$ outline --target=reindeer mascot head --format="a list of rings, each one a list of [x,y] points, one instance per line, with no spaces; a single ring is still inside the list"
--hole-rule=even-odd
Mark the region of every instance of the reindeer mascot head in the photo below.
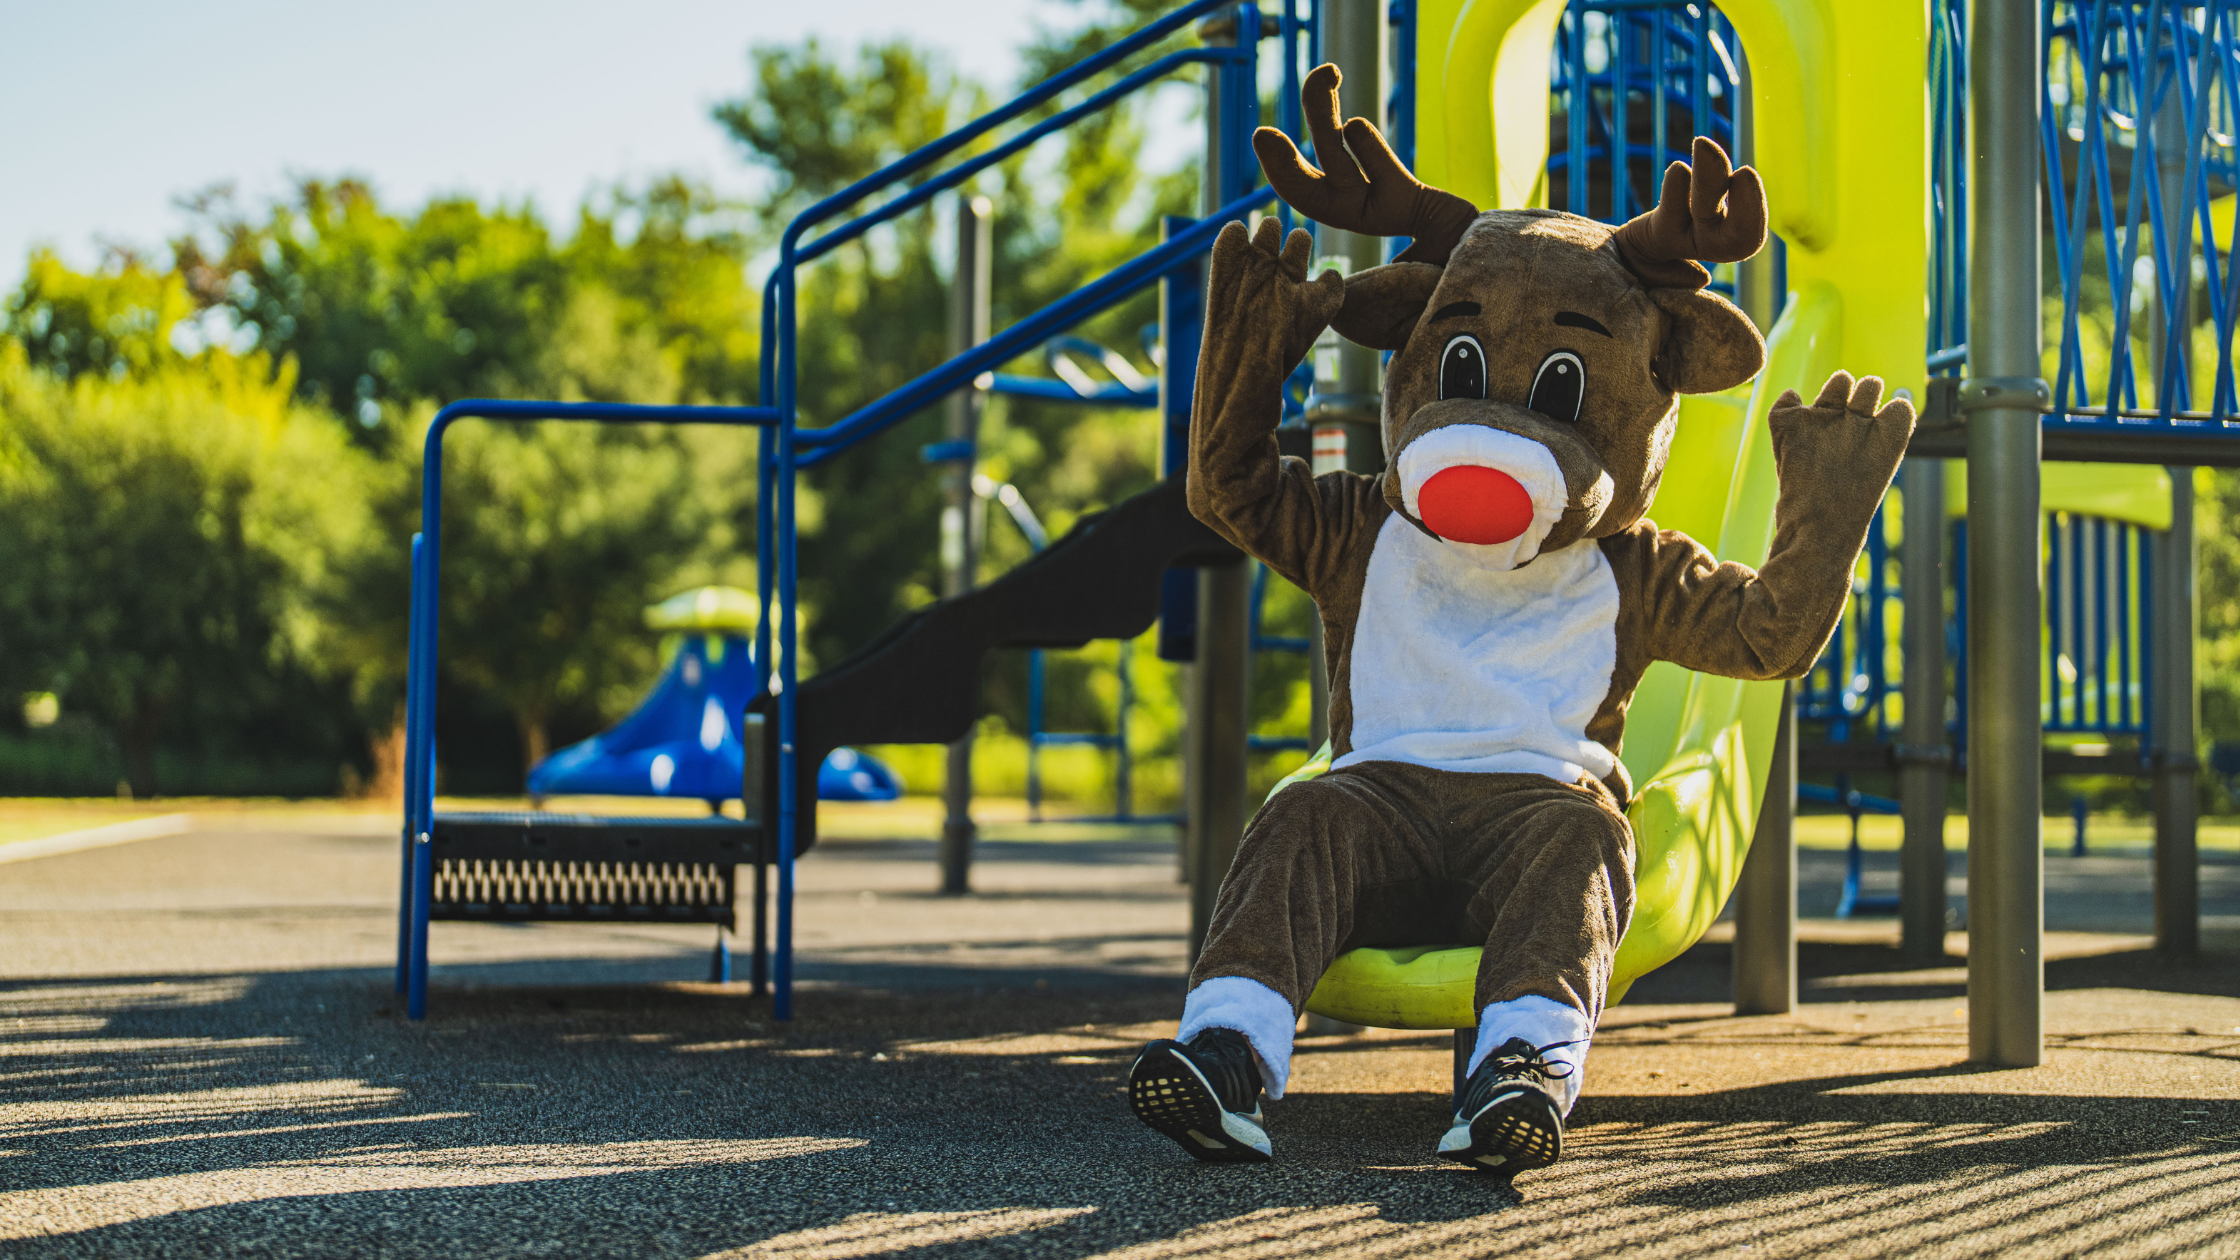
[[[1628,701],[1652,661],[1744,679],[1794,678],[1808,670],[1843,609],[1865,531],[1912,433],[1908,403],[1880,405],[1881,381],[1836,373],[1812,405],[1785,391],[1769,416],[1780,486],[1771,554],[1760,569],[1718,561],[1692,539],[1646,520],[1678,421],[1677,395],[1729,390],[1763,366],[1764,345],[1745,315],[1712,292],[1700,261],[1740,261],[1762,245],[1767,217],[1763,184],[1706,138],[1667,170],[1658,207],[1618,228],[1551,210],[1485,211],[1414,179],[1367,120],[1338,121],[1335,67],[1308,76],[1303,104],[1324,170],[1311,168],[1282,133],[1263,128],[1254,145],[1276,192],[1308,219],[1355,232],[1414,238],[1395,262],[1351,276],[1307,274],[1308,234],[1230,224],[1215,243],[1193,421],[1188,497],[1199,518],[1314,596],[1323,621],[1331,692],[1332,773],[1279,791],[1251,823],[1221,889],[1177,1039],[1149,1046],[1130,1080],[1137,1115],[1203,1160],[1267,1159],[1258,1096],[1282,1097],[1296,1015],[1331,959],[1354,946],[1480,943],[1479,1032],[1470,1080],[1440,1154],[1504,1172],[1553,1162],[1632,906],[1634,850],[1620,750]],[[1391,354],[1383,394],[1384,474],[1311,474],[1276,450],[1281,384],[1325,328]]]

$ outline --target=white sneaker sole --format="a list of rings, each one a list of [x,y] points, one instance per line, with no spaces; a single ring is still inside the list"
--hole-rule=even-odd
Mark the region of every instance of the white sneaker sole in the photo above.
[[[1226,1110],[1202,1073],[1173,1046],[1147,1052],[1131,1069],[1129,1088],[1131,1110],[1148,1126],[1174,1140],[1194,1157],[1207,1162],[1265,1162],[1272,1158],[1272,1147],[1257,1113],[1249,1116]]]
[[[1560,1159],[1563,1139],[1562,1120],[1552,1101],[1535,1089],[1518,1088],[1497,1096],[1472,1117],[1455,1116],[1453,1124],[1438,1144],[1437,1152],[1441,1157],[1485,1169],[1511,1172],[1548,1167]]]

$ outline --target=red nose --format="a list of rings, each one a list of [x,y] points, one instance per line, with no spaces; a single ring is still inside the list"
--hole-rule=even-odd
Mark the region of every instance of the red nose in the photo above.
[[[1524,534],[1533,520],[1533,505],[1530,496],[1516,479],[1496,469],[1477,465],[1459,465],[1442,470],[1429,479],[1418,492],[1418,510],[1424,524],[1443,539],[1474,544],[1499,544]]]

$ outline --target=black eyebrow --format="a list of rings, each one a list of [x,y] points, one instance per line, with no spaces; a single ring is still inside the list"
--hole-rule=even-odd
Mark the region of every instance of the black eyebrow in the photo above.
[[[1595,332],[1607,338],[1613,337],[1604,325],[1588,316],[1570,311],[1558,311],[1554,317],[1554,323],[1559,326],[1577,327]]]
[[[1479,303],[1469,301],[1458,301],[1444,306],[1432,315],[1429,322],[1434,322],[1452,317],[1475,316],[1481,314],[1482,309]]]

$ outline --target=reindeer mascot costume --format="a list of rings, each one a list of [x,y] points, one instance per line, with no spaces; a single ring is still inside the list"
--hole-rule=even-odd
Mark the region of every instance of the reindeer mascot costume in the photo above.
[[[1131,1069],[1130,1102],[1138,1117],[1203,1161],[1264,1161],[1271,1156],[1258,1098],[1283,1096],[1297,1015],[1327,965],[1353,947],[1484,942],[1473,1005],[1482,1012],[1468,1081],[1440,1155],[1506,1173],[1553,1163],[1633,903],[1635,844],[1624,810],[1631,786],[1618,756],[1628,702],[1651,661],[1747,680],[1805,674],[1842,613],[1867,526],[1906,449],[1914,414],[1904,399],[1880,407],[1881,381],[1836,373],[1811,405],[1786,391],[1769,414],[1780,485],[1774,541],[1763,569],[1718,561],[1694,540],[1645,520],[1677,422],[1677,395],[1729,390],[1763,367],[1764,343],[1740,310],[1707,290],[1705,261],[1741,261],[1764,242],[1764,186],[1707,138],[1667,170],[1658,207],[1617,229],[1555,210],[1486,211],[1413,179],[1366,119],[1339,123],[1335,66],[1311,73],[1303,97],[1323,171],[1312,169],[1280,131],[1260,129],[1254,147],[1275,191],[1307,218],[1352,232],[1414,238],[1395,262],[1346,277],[1308,274],[1309,235],[1230,223],[1215,242],[1187,471],[1190,507],[1202,521],[1312,595],[1324,623],[1334,768],[1276,794],[1251,822],[1222,886],[1176,1039],[1151,1042]],[[1381,400],[1385,473],[1320,475],[1277,451],[1281,386],[1325,328],[1391,354]]]

